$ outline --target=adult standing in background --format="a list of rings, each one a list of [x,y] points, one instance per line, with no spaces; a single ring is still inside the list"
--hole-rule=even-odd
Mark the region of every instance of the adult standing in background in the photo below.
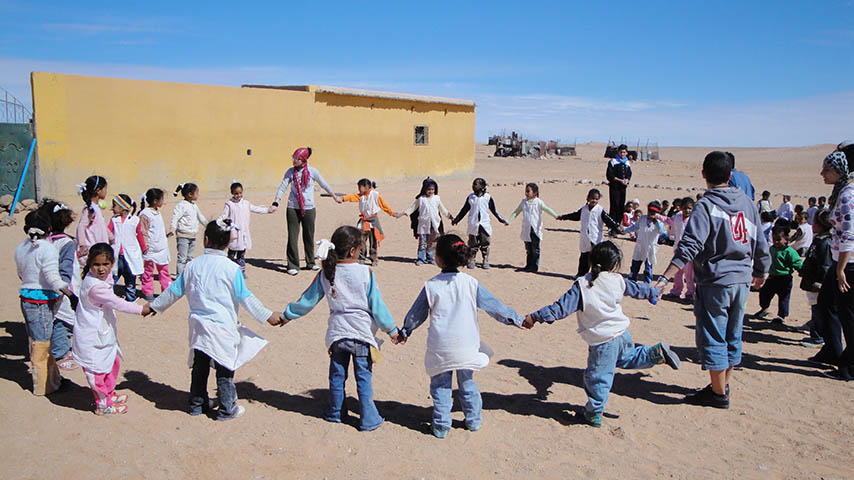
[[[307,267],[313,270],[320,270],[314,259],[314,237],[316,213],[314,199],[314,183],[317,182],[322,188],[328,192],[337,203],[342,203],[341,199],[334,193],[318,171],[307,163],[312,151],[310,147],[301,147],[296,149],[292,156],[294,166],[286,171],[269,213],[275,212],[283,195],[287,189],[291,188],[287,203],[286,214],[288,234],[287,251],[287,274],[292,275],[297,275],[299,271],[299,262],[298,239],[301,226]]]
[[[831,254],[833,262],[823,281],[818,300],[819,312],[817,330],[826,342],[821,350],[809,360],[837,366],[837,370],[833,371],[829,376],[842,380],[854,380],[854,288],[854,253],[854,219],[850,218],[854,206],[854,173],[850,169],[849,161],[842,148],[827,156],[823,162],[821,172],[825,184],[834,186],[828,202],[831,208],[830,219],[832,225],[831,234]],[[843,336],[847,345],[843,349]]]
[[[755,190],[748,176],[743,172],[736,170],[735,165],[735,156],[730,152],[724,152],[730,160],[732,165],[731,176],[727,186],[740,188],[750,199],[752,203],[755,199]]]
[[[627,146],[622,143],[617,150],[617,156],[609,161],[606,171],[606,178],[609,184],[609,192],[610,206],[609,215],[615,223],[619,225],[622,221],[626,199],[626,195],[627,187],[631,179],[632,173],[629,161]],[[610,234],[615,235],[616,231],[612,229]]]

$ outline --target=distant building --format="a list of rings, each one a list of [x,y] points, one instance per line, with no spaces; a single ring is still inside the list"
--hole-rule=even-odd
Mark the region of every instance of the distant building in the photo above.
[[[319,168],[329,183],[353,183],[365,176],[379,181],[442,175],[474,169],[475,105],[473,101],[322,86],[255,86],[231,87],[95,77],[35,72],[31,74],[36,135],[38,140],[36,182],[38,196],[69,196],[84,178],[95,173],[106,176],[114,190],[136,195],[153,186],[169,188],[183,181],[195,181],[206,192],[222,192],[225,196],[232,179],[240,179],[251,196],[272,195],[291,162],[290,154],[299,146],[311,146],[314,152],[309,163]]]

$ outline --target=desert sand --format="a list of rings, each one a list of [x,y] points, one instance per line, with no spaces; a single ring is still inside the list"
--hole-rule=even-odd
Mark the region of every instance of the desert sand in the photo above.
[[[696,363],[692,309],[680,303],[624,300],[624,310],[633,322],[629,330],[637,343],[669,342],[683,359],[681,371],[662,366],[640,371],[618,371],[601,430],[577,423],[572,414],[587,402],[581,381],[588,354],[573,317],[528,331],[503,326],[480,311],[481,338],[496,352],[487,368],[474,375],[483,396],[483,429],[473,433],[463,429],[462,414],[455,406],[455,425],[446,440],[434,439],[429,428],[432,403],[423,364],[426,324],[402,347],[384,343],[382,362],[375,365],[373,384],[377,406],[387,422],[376,432],[360,433],[353,418],[346,424],[326,423],[321,416],[327,392],[328,359],[323,340],[328,310],[324,300],[309,315],[280,328],[259,324],[241,310],[241,321],[271,342],[258,356],[234,374],[240,403],[246,407],[245,416],[223,423],[185,413],[189,386],[186,301],[181,301],[164,314],[146,318],[119,314],[118,335],[124,354],[117,391],[130,395],[128,414],[106,419],[93,415],[93,399],[80,369],[64,374],[72,383],[66,392],[34,398],[26,362],[27,338],[18,305],[13,248],[24,239],[21,214],[15,227],[0,229],[0,262],[6,281],[0,292],[5,314],[0,324],[0,464],[3,478],[612,478],[850,478],[854,470],[852,385],[827,379],[805,359],[816,352],[797,343],[805,336],[767,322],[748,321],[744,334],[744,361],[733,375],[731,409],[719,410],[681,404],[682,396],[706,385],[709,377]],[[561,214],[580,208],[590,185],[577,182],[586,179],[598,184],[604,180],[604,144],[584,144],[576,158],[526,159],[488,158],[493,148],[479,144],[475,172],[438,179],[443,203],[455,214],[464,202],[474,176],[485,177],[501,214],[507,218],[523,197],[523,182],[539,182],[542,200]],[[490,270],[465,270],[497,297],[524,315],[556,300],[571,286],[578,259],[578,224],[545,218],[540,273],[516,273],[525,256],[518,219],[508,228],[495,223]],[[797,148],[734,148],[738,167],[750,176],[758,192],[769,189],[776,207],[783,192],[793,194],[793,202],[806,204],[806,197],[830,194],[819,178],[820,161],[833,145]],[[304,270],[295,278],[284,274],[285,225],[283,209],[274,214],[252,216],[253,249],[248,254],[248,286],[270,309],[281,310],[308,286],[315,274]],[[440,272],[435,266],[414,266],[416,246],[407,221],[381,216],[386,235],[375,270],[383,297],[399,326],[426,279]],[[662,147],[662,162],[636,162],[628,198],[672,200],[705,185],[700,175],[701,158],[713,147]],[[358,207],[318,196],[317,238],[329,237],[336,226],[355,223]],[[383,197],[395,210],[405,210],[420,187],[420,178],[378,185]],[[228,186],[203,186],[199,206],[209,218],[220,213]],[[809,320],[809,304],[795,282],[789,326]],[[274,193],[246,187],[246,197],[256,204],[269,204]],[[672,247],[661,246],[654,272],[661,273],[672,256]],[[623,271],[627,273],[634,244],[623,237],[617,240],[624,253]],[[347,384],[349,411],[358,412],[353,378]],[[746,312],[758,311],[758,294],[751,294]],[[70,194],[62,199],[78,211],[81,201]],[[168,220],[176,200],[169,196],[163,210]],[[122,192],[121,181],[110,178],[110,193]],[[333,186],[340,193],[356,191],[353,183]],[[449,230],[465,234],[464,223]],[[282,173],[291,162],[282,154]],[[607,186],[600,187],[607,208]],[[169,179],[165,189],[184,179]],[[208,391],[216,392],[212,374]]]

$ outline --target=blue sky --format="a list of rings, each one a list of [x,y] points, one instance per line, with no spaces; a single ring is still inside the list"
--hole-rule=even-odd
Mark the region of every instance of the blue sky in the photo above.
[[[477,138],[484,141],[489,134],[514,129],[536,138],[586,141],[625,137],[631,141],[651,139],[664,145],[765,146],[835,143],[854,135],[854,0],[721,2],[620,1],[604,2],[294,2],[127,2],[65,2],[0,0],[0,85],[30,104],[29,71],[40,71],[238,86],[243,83],[286,84],[322,84],[472,99],[477,102]]]

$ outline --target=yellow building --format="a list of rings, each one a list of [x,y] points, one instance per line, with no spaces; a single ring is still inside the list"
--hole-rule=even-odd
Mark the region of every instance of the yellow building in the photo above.
[[[255,86],[231,87],[94,77],[36,72],[31,75],[37,143],[36,187],[38,196],[67,196],[90,174],[106,176],[114,190],[138,195],[150,187],[174,188],[179,182],[194,181],[205,191],[227,193],[231,179],[239,179],[249,191],[273,193],[291,162],[290,154],[299,146],[310,146],[314,150],[310,161],[330,183],[354,183],[362,176],[382,181],[445,175],[474,169],[475,104],[471,101],[323,86],[278,87]]]

